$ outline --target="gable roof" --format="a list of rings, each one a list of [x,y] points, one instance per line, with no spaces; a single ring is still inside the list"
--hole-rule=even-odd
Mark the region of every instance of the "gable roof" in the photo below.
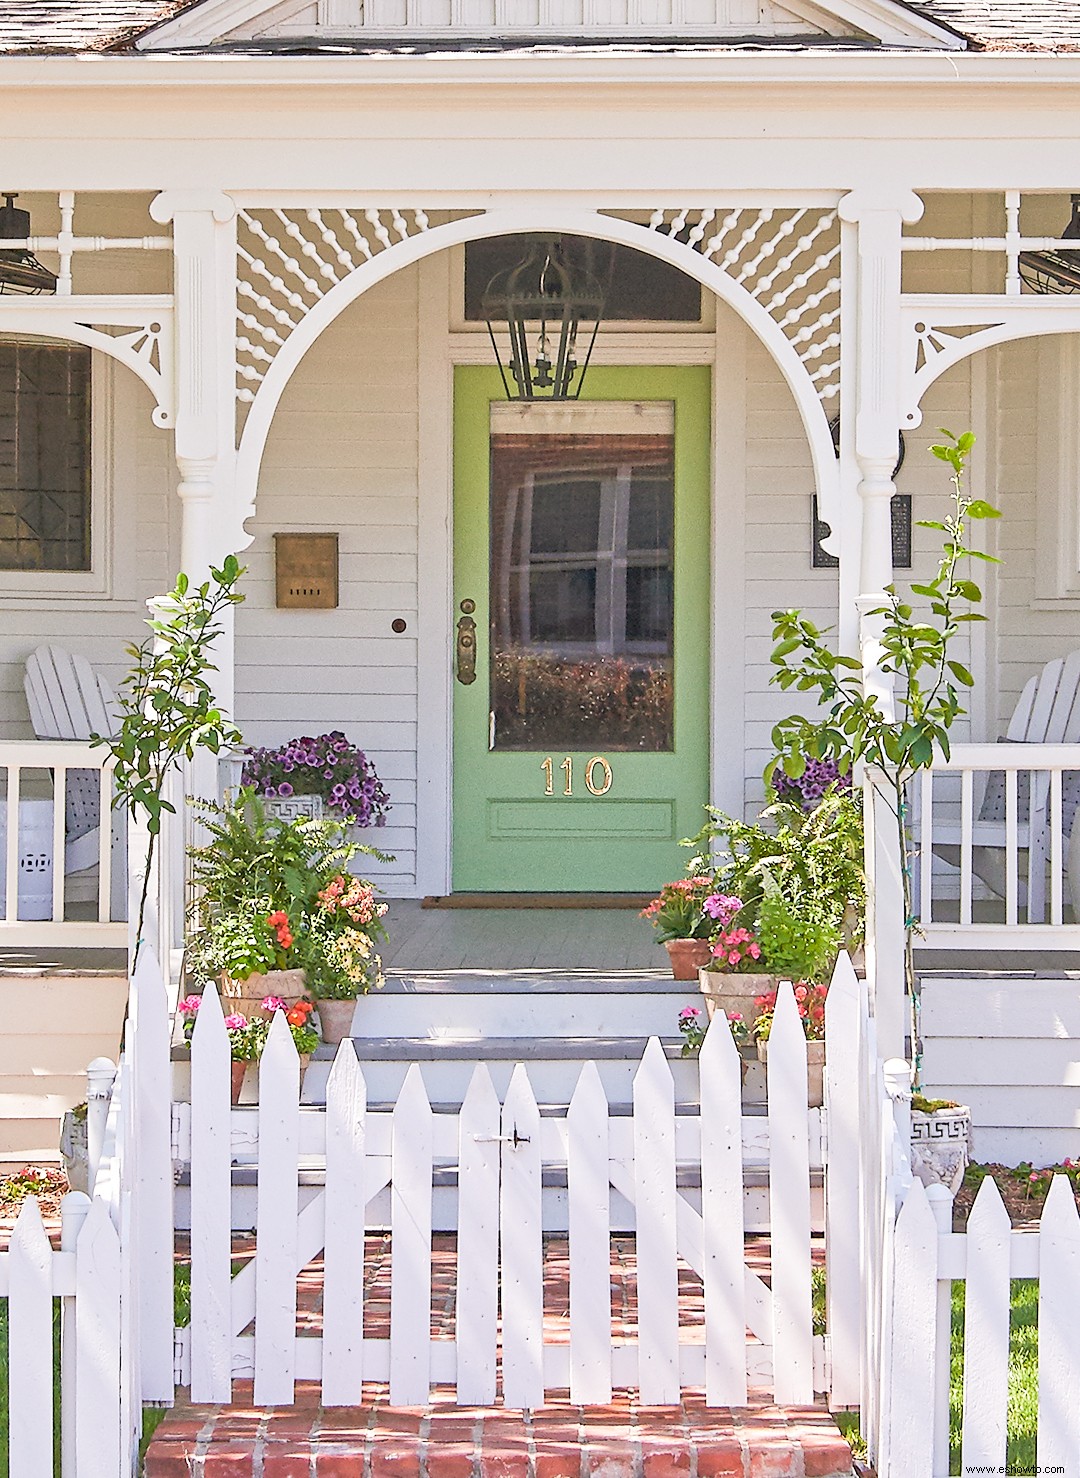
[[[189,12],[214,8],[220,0],[0,0],[0,54],[71,54],[133,50],[143,38],[165,41],[169,24]],[[1024,52],[1080,52],[1080,3],[1076,0],[917,0],[875,0],[877,8],[909,13],[978,48]],[[712,46],[761,46],[761,40],[748,35],[743,38],[714,38]],[[784,37],[785,47],[827,42],[828,37]],[[299,38],[290,38],[289,51],[321,50],[320,41],[313,37],[306,49]],[[213,43],[177,40],[176,49],[209,50]],[[835,6],[837,12],[850,15],[858,5],[848,0]],[[358,50],[382,49],[365,38]],[[527,35],[516,42],[503,42],[518,47],[531,45]],[[497,38],[485,37],[484,49],[500,44]],[[251,42],[251,50],[277,49]],[[850,47],[853,40],[843,37],[838,43]],[[632,44],[631,38],[621,38],[619,45]],[[834,8],[819,1],[820,11]],[[578,44],[598,45],[596,38]],[[412,48],[423,39],[413,37]],[[667,46],[679,42],[667,37]]]

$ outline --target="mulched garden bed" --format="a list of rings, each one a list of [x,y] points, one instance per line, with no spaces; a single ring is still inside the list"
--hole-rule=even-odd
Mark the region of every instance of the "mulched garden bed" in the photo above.
[[[1014,1167],[994,1163],[969,1165],[964,1181],[954,1200],[953,1231],[963,1231],[977,1192],[983,1180],[989,1175],[995,1180],[1013,1225],[1020,1226],[1039,1222],[1052,1178],[1056,1174],[1064,1174],[1069,1178],[1077,1204],[1080,1209],[1080,1161],[1067,1160],[1061,1165],[1043,1168],[1024,1163]]]

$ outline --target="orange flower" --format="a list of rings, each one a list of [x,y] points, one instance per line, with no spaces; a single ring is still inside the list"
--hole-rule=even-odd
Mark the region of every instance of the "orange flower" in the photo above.
[[[292,1008],[287,1014],[285,1019],[290,1026],[299,1027],[305,1025],[307,1018],[307,1013],[296,1008]]]

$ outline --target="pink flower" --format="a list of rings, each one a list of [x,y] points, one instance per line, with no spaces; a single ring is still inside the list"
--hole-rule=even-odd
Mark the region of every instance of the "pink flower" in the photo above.
[[[728,1022],[742,1022],[744,1018],[740,1013],[730,1013],[728,1016]]]
[[[201,997],[193,994],[180,1001],[177,1008],[179,1014],[186,1017],[194,1017],[197,1013],[201,1004]]]
[[[279,996],[273,995],[269,995],[261,1001],[261,1009],[272,1012],[280,1009],[284,1010],[286,1006],[286,1002]]]
[[[1041,1177],[1038,1172],[1032,1172],[1029,1176],[1029,1182],[1038,1182]]]
[[[700,1009],[689,1006],[682,1009],[679,1014],[679,1020],[690,1020],[700,1015]]]
[[[229,1030],[237,1030],[246,1028],[248,1024],[247,1019],[243,1015],[234,1013],[226,1017],[224,1021],[225,1027]]]

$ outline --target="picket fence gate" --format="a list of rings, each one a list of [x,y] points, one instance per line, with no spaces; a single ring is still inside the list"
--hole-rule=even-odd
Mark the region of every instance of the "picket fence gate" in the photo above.
[[[823,1165],[823,1114],[807,1105],[806,1045],[790,985],[782,988],[768,1051],[768,1117],[743,1117],[739,1052],[722,1015],[711,1025],[701,1050],[701,1113],[676,1115],[672,1075],[659,1040],[649,1041],[634,1079],[632,1116],[611,1114],[596,1064],[585,1063],[566,1115],[541,1117],[524,1064],[516,1068],[503,1104],[481,1064],[457,1113],[432,1113],[418,1065],[411,1066],[392,1112],[368,1111],[363,1071],[351,1041],[341,1043],[329,1077],[325,1111],[299,1108],[299,1060],[282,1014],[275,1018],[259,1065],[259,1108],[231,1107],[229,1046],[218,995],[208,986],[192,1038],[190,1111],[191,1327],[182,1334],[184,1379],[197,1402],[228,1402],[234,1378],[253,1378],[256,1404],[291,1404],[297,1379],[319,1382],[324,1405],[357,1404],[364,1380],[386,1381],[393,1405],[424,1405],[434,1386],[452,1387],[462,1405],[491,1404],[498,1388],[510,1408],[539,1408],[550,1390],[567,1388],[577,1404],[608,1404],[613,1388],[636,1388],[646,1404],[677,1404],[685,1387],[704,1388],[710,1406],[745,1405],[748,1385],[769,1387],[781,1404],[807,1403],[828,1384],[824,1340],[813,1335],[811,1296],[811,1169]],[[544,1171],[564,1169],[567,1183],[570,1319],[567,1344],[544,1339]],[[432,1199],[436,1171],[457,1168],[456,1313],[453,1338],[432,1338]],[[610,1191],[614,1190],[634,1207],[638,1312],[626,1338],[612,1335]],[[389,1187],[390,1266],[389,1337],[365,1329],[365,1229],[373,1229],[372,1202]],[[743,1234],[744,1166],[768,1168],[772,1228],[771,1288],[746,1264]],[[255,1255],[234,1278],[230,1272],[231,1163],[254,1151],[258,1159]],[[297,1276],[322,1254],[324,1321],[321,1336],[297,1335]],[[679,1260],[701,1278],[705,1321],[695,1343],[679,1330]],[[850,964],[832,1009],[834,1038],[858,1004]],[[325,1167],[325,1187],[298,1211],[300,1165]],[[689,1166],[700,1172],[700,1211],[677,1187],[677,1171]],[[857,1288],[845,1316],[856,1328]],[[845,1182],[853,1201],[856,1166]]]

